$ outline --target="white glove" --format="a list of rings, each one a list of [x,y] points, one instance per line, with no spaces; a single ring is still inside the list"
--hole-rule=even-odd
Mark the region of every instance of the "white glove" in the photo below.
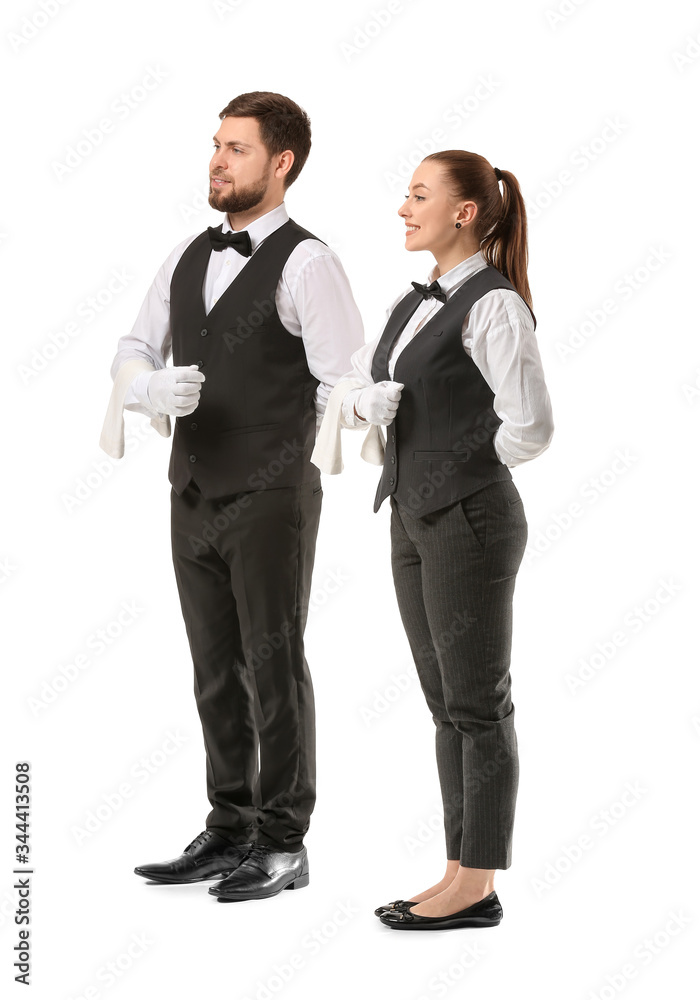
[[[176,416],[182,416],[192,413],[199,403],[201,383],[205,380],[204,374],[198,370],[197,364],[188,366],[168,367],[156,370],[150,377],[147,384],[147,394],[151,404],[158,412]]]
[[[356,397],[355,406],[356,413],[370,423],[381,425],[388,425],[394,420],[404,384],[392,381],[383,381],[374,384],[362,390]]]

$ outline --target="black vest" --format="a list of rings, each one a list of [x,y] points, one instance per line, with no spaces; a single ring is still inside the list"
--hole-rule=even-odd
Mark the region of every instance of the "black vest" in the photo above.
[[[494,394],[462,344],[462,329],[464,318],[477,300],[490,290],[498,288],[516,289],[494,266],[488,265],[464,282],[403,349],[397,359],[392,380],[404,384],[395,420],[386,428],[387,439],[382,476],[377,491],[374,507],[375,513],[389,494],[413,517],[420,517],[454,503],[496,480],[512,479],[509,468],[500,461],[493,445],[493,437],[502,422],[493,409]],[[389,318],[374,354],[371,372],[374,383],[390,379],[387,362],[393,344],[422,300],[420,293],[412,289],[398,304]]]
[[[203,286],[212,248],[208,232],[202,233],[187,247],[172,276],[170,308],[173,365],[197,364],[206,376],[196,410],[189,415],[176,418],[168,478],[179,496],[192,478],[207,499],[234,493],[301,484],[318,478],[318,469],[309,461],[315,442],[316,417],[313,397],[319,382],[309,371],[302,338],[291,334],[281,323],[274,300],[278,282],[290,253],[300,241],[317,238],[289,219],[258,246],[244,267],[207,314],[203,302]]]

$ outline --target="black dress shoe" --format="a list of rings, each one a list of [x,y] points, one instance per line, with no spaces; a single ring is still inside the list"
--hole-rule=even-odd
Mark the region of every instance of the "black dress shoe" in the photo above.
[[[480,927],[495,926],[500,923],[503,915],[502,907],[494,890],[480,901],[458,912],[444,916],[430,917],[415,914],[408,908],[390,912],[380,915],[380,920],[385,924],[395,929],[418,930],[429,930],[459,927]]]
[[[404,909],[413,905],[417,905],[418,901],[406,900],[401,899],[392,902],[392,903],[383,905],[374,910],[375,916],[380,916],[386,912],[392,912],[400,909]]]
[[[285,889],[296,889],[309,885],[309,866],[306,848],[302,847],[298,852],[283,851],[271,846],[262,844],[253,844],[242,862],[230,876],[215,886],[209,887],[209,892],[221,901],[236,901],[267,898],[275,895]]]
[[[179,857],[165,862],[139,866],[134,869],[135,873],[150,880],[162,883],[177,884],[197,882],[229,875],[241,862],[252,845],[248,842],[237,846],[210,830],[205,830],[190,843]]]

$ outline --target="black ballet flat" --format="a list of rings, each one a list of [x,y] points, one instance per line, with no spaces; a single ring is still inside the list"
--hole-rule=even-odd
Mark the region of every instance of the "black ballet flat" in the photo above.
[[[503,915],[502,907],[494,890],[483,899],[465,909],[449,915],[437,917],[427,917],[412,913],[409,908],[398,908],[379,915],[381,921],[386,925],[395,929],[414,930],[432,930],[462,927],[485,927],[499,925]]]

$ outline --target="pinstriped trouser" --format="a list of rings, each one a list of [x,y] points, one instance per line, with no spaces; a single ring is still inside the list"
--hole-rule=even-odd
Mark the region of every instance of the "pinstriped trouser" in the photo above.
[[[391,497],[392,568],[398,603],[424,695],[436,726],[436,756],[443,803],[447,858],[470,868],[509,869],[519,772],[518,750],[511,693],[510,661],[512,630],[512,604],[516,575],[525,551],[528,527],[520,495],[512,479],[492,482],[471,495],[433,513],[415,519]]]

